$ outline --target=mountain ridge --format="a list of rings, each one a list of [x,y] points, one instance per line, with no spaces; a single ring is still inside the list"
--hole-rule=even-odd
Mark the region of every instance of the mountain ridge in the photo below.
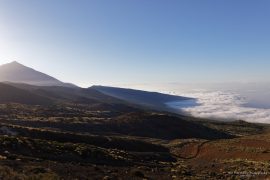
[[[171,108],[166,105],[166,103],[176,101],[183,101],[193,99],[193,98],[186,97],[180,96],[172,95],[156,92],[152,92],[140,90],[125,88],[114,87],[104,86],[93,86],[88,89],[93,89],[97,90],[102,93],[128,102],[139,105],[144,106],[146,106],[156,110],[163,110],[173,112],[178,112]]]

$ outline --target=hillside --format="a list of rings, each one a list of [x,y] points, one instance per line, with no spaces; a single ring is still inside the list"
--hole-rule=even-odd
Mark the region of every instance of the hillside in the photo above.
[[[47,105],[49,104],[53,102],[50,99],[31,92],[14,87],[3,83],[0,83],[0,103],[19,103],[23,104],[42,105]]]
[[[56,103],[73,103],[92,104],[90,105],[102,103],[106,104],[111,103],[119,103],[128,104],[128,103],[113,97],[104,94],[96,90],[76,87],[53,86],[38,86],[20,83],[5,82],[4,84],[29,92],[49,99],[53,102]]]
[[[129,102],[139,105],[148,107],[159,110],[164,110],[173,111],[173,109],[171,109],[167,106],[164,104],[166,103],[174,101],[178,101],[189,100],[192,98],[178,96],[165,94],[156,92],[151,92],[139,90],[130,89],[113,87],[99,86],[93,86],[88,89],[94,89],[99,91],[103,93],[126,101]]]

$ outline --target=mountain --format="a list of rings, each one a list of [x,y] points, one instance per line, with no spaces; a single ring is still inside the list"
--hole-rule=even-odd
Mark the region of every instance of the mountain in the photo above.
[[[98,102],[120,104],[124,103],[138,105],[157,110],[163,110],[174,111],[165,105],[166,102],[175,101],[188,100],[189,98],[164,94],[160,93],[143,91],[139,90],[119,88],[112,87],[98,86],[93,86],[89,88],[81,88],[69,83],[65,83],[60,81],[59,80],[44,73],[40,72],[14,61],[10,63],[6,64],[0,66],[0,82],[7,84],[22,90],[29,91],[29,93],[33,93],[42,97],[48,98],[56,102],[65,102],[86,103],[93,104]],[[106,106],[108,107],[108,103]]]
[[[139,105],[148,107],[159,110],[166,110],[173,111],[173,110],[166,106],[165,103],[175,101],[180,101],[189,100],[193,98],[189,98],[180,96],[171,95],[155,92],[151,92],[139,90],[130,89],[114,87],[98,86],[93,86],[88,89],[94,89],[99,91],[100,92],[113,97],[124,100],[125,101]]]
[[[0,82],[5,82],[24,83],[33,85],[44,86],[59,86],[74,87],[74,85],[66,83],[64,83],[58,80],[57,79],[43,73],[35,70],[31,68],[25,66],[15,61],[10,63],[6,64],[0,66]]]
[[[71,103],[88,104],[95,107],[95,109],[107,109],[105,110],[117,109],[121,111],[125,111],[130,109],[130,107],[151,109],[156,110],[176,112],[165,104],[166,102],[188,100],[189,98],[164,94],[155,92],[150,92],[138,90],[100,86],[93,86],[89,88],[81,88],[71,84],[62,82],[44,73],[40,72],[14,61],[0,66],[0,82],[9,85],[9,88],[17,88],[5,95],[8,97],[12,97],[14,92],[17,91],[16,96],[16,101],[11,100],[10,102],[16,102],[26,104],[44,104],[44,102],[39,100],[44,98],[46,102],[50,101],[51,104],[60,103]],[[37,97],[37,101],[27,101],[22,94],[27,94],[26,97]],[[32,96],[28,95],[32,93]],[[8,102],[7,100],[2,102]],[[3,95],[3,100],[5,99]]]

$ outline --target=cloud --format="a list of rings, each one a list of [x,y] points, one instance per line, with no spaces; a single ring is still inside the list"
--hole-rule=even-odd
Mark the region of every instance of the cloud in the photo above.
[[[179,94],[187,97],[193,97],[197,99],[197,104],[192,104],[194,105],[188,107],[186,106],[182,106],[176,103],[169,103],[168,105],[174,108],[180,109],[183,111],[196,117],[209,118],[215,119],[230,120],[244,120],[250,122],[270,123],[270,109],[266,109],[251,107],[247,107],[248,101],[247,99],[236,93],[228,92],[216,91],[208,92],[197,92],[186,94]]]

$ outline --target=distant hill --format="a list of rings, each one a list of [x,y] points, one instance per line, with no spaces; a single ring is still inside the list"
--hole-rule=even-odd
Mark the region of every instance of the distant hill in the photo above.
[[[0,83],[0,103],[18,103],[22,104],[41,105],[46,105],[52,103],[52,99],[51,101],[50,99],[25,90],[14,87],[3,83]]]
[[[192,99],[190,98],[178,96],[165,94],[156,92],[151,92],[139,90],[130,89],[114,87],[98,86],[93,86],[88,89],[94,89],[107,95],[124,100],[128,102],[133,103],[139,105],[150,107],[154,109],[165,110],[169,110],[166,108],[168,108],[165,104],[165,103],[173,101],[180,101]]]
[[[10,63],[6,64],[0,66],[0,82],[5,82],[24,83],[33,85],[46,86],[62,86],[73,87],[76,86],[68,83],[64,83],[52,77],[41,72],[35,70],[31,68],[25,66],[15,61]]]
[[[75,88],[71,87],[55,86],[38,86],[26,84],[18,83],[4,82],[9,85],[35,94],[51,99],[55,102],[66,102],[81,103],[85,104],[106,103],[124,103],[123,101],[118,99],[114,97],[109,96],[98,91],[94,89],[81,88],[77,87]]]

